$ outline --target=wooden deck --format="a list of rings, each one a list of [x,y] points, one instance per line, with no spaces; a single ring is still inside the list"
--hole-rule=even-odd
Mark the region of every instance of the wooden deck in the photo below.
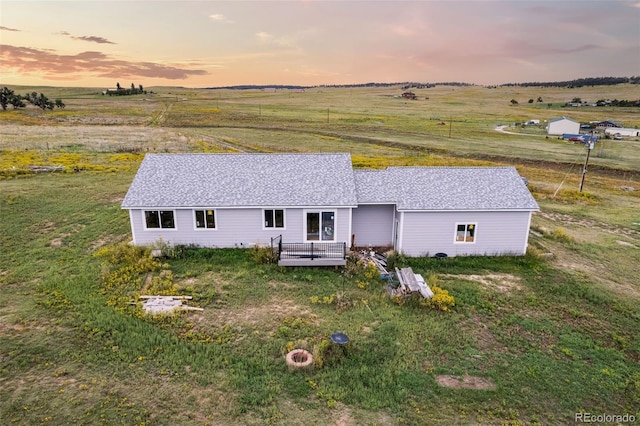
[[[316,258],[312,259],[306,258],[289,258],[287,259],[282,259],[278,261],[278,266],[342,266],[346,266],[346,260],[341,258]]]

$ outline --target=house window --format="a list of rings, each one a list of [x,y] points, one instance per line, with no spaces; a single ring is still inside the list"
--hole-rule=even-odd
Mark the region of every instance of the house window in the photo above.
[[[153,211],[144,211],[146,228],[149,229],[175,229],[174,211],[159,211],[155,210]]]
[[[264,228],[285,228],[284,221],[284,210],[280,209],[264,209]]]
[[[335,241],[335,211],[324,211],[320,212],[306,212],[306,237],[307,241]]]
[[[473,243],[475,240],[475,236],[477,224],[471,223],[466,224],[456,224],[456,228],[455,243]]]
[[[194,210],[195,216],[195,225],[196,229],[215,229],[215,212],[211,208],[206,210]]]

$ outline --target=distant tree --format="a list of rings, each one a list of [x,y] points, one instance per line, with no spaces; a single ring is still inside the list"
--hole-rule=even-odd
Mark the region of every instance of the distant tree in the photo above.
[[[534,99],[530,98],[528,101],[528,103],[531,103],[529,104],[534,103]]]
[[[24,97],[27,101],[34,105],[38,104],[37,103],[38,96],[37,92],[30,92],[32,93],[27,93]]]
[[[8,105],[11,101],[11,100],[15,95],[14,91],[10,89],[5,86],[1,89],[0,90],[0,105],[4,111],[5,110],[6,110]]]
[[[22,97],[19,95],[13,95],[10,100],[9,102],[14,108],[15,109],[22,108],[26,107],[26,105],[23,101]]]
[[[549,110],[552,106],[552,103],[548,103],[547,106]]]
[[[518,101],[514,99],[511,99],[510,103],[513,105],[517,105],[518,103]]]
[[[537,100],[537,102],[542,103],[543,101],[542,97],[538,97]]]
[[[139,84],[139,92],[142,93],[144,92],[143,87],[143,85],[141,84]]]
[[[131,92],[134,93],[135,93],[136,89],[134,83],[131,83]]]
[[[121,86],[119,82],[117,82],[116,87],[118,91],[121,90]]]
[[[48,109],[52,110],[55,106],[54,102],[50,101],[47,96],[42,93],[38,94],[35,92],[31,92],[33,93],[26,95],[28,96],[27,100],[32,104],[44,110]]]
[[[577,97],[574,97],[571,102],[572,103],[582,103],[582,102],[581,98]]]
[[[55,100],[55,105],[57,108],[64,109],[65,107],[65,105],[62,100],[58,99]]]

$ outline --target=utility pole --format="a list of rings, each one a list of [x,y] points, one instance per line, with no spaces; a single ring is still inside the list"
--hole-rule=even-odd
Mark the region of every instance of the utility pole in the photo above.
[[[593,130],[590,135],[589,141],[587,145],[587,152],[583,168],[582,176],[579,188],[579,192],[582,192],[585,178],[587,171],[587,167],[591,151],[594,147],[593,134]]]

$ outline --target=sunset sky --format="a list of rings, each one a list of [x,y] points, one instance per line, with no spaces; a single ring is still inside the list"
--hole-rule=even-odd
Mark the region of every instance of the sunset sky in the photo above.
[[[0,0],[0,84],[105,87],[114,87],[117,81],[124,85],[206,87],[246,84],[265,85],[287,84],[309,85],[415,81],[420,82],[456,81],[480,84],[567,80],[583,77],[640,75],[640,2],[608,0],[529,1],[525,0],[421,1],[186,1],[182,0],[110,1],[54,1]]]

